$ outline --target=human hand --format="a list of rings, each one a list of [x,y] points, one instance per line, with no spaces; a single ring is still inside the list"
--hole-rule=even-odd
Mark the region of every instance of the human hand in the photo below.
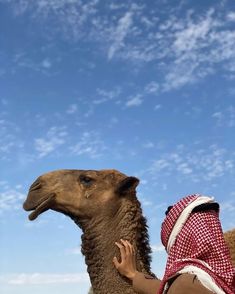
[[[136,267],[136,263],[135,252],[134,248],[130,243],[130,242],[120,239],[121,243],[117,242],[115,242],[115,244],[120,250],[121,257],[121,261],[119,262],[116,257],[113,258],[113,262],[116,268],[120,274],[126,277],[131,280],[133,280],[134,277],[137,272]]]

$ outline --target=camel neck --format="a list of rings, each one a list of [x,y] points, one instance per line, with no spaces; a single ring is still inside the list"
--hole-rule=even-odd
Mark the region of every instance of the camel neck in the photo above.
[[[81,225],[83,231],[82,240],[82,253],[84,254],[94,293],[99,294],[121,294],[119,293],[131,294],[135,293],[132,288],[130,281],[119,274],[115,268],[112,261],[114,256],[120,257],[119,250],[114,243],[122,238],[130,241],[136,249],[137,255],[137,269],[142,272],[146,273],[150,273],[150,248],[148,242],[148,238],[146,222],[142,215],[142,211],[138,202],[134,203],[127,203],[117,212],[116,216],[102,216],[102,218],[97,218]],[[105,217],[107,221],[103,221]]]

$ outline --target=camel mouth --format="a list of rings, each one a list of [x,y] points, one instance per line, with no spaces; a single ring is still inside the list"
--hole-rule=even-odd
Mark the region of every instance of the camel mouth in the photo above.
[[[32,207],[28,207],[26,201],[23,206],[26,211],[34,210],[33,211],[33,212],[29,214],[28,218],[32,221],[36,219],[39,215],[51,208],[52,204],[55,203],[55,198],[56,194],[54,193],[49,195],[41,201],[36,206]]]

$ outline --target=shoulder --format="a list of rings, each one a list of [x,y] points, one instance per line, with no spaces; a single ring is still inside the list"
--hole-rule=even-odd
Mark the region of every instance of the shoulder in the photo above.
[[[167,290],[167,294],[179,293],[183,294],[187,294],[189,293],[194,294],[198,293],[203,294],[210,294],[214,293],[210,291],[201,284],[195,275],[191,274],[181,274],[172,282],[170,287],[168,291]]]

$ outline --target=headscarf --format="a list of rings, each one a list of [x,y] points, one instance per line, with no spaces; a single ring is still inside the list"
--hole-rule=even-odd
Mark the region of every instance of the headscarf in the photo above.
[[[235,294],[235,270],[232,264],[229,250],[225,242],[219,218],[219,211],[211,209],[204,211],[197,210],[197,212],[193,212],[197,206],[207,203],[215,203],[212,198],[196,194],[190,195],[182,199],[171,208],[162,224],[161,235],[162,242],[165,247],[168,254],[168,258],[164,276],[160,287],[159,294],[166,293],[169,286],[168,281],[180,274],[189,273],[196,275],[199,281],[207,288],[214,293],[223,294],[225,293],[230,294]]]

